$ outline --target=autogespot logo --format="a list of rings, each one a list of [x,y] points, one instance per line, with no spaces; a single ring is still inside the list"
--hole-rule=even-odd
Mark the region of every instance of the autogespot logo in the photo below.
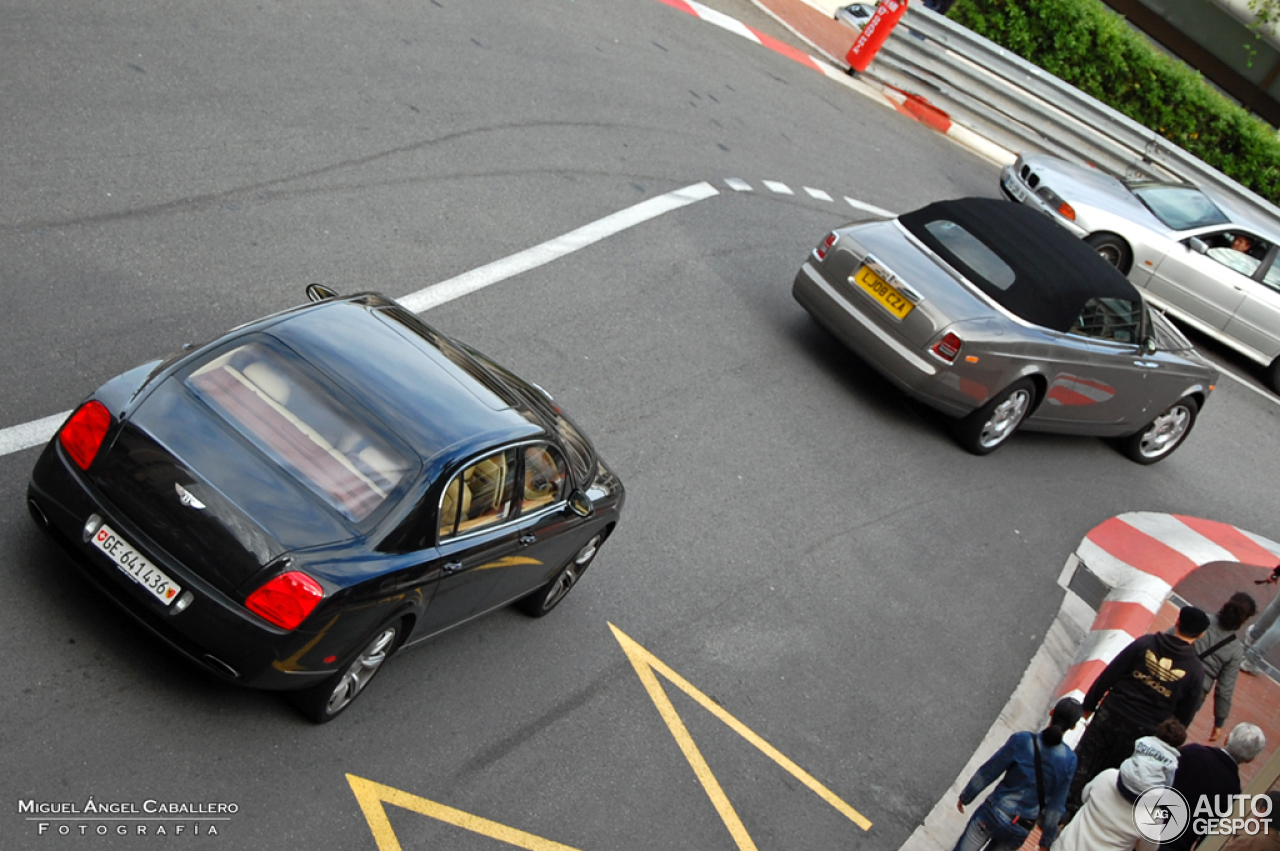
[[[1133,822],[1143,837],[1152,842],[1157,843],[1169,842],[1176,839],[1184,833],[1188,827],[1190,814],[1188,804],[1184,796],[1175,789],[1165,786],[1155,786],[1143,793],[1133,805]]]

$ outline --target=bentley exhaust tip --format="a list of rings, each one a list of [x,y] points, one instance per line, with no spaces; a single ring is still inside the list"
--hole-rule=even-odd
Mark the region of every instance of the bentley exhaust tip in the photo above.
[[[211,667],[220,672],[234,679],[239,679],[240,675],[238,671],[230,665],[210,653],[203,656],[203,661]]]
[[[29,497],[27,504],[30,514],[38,526],[45,530],[49,529],[51,524],[48,518],[35,500]]]

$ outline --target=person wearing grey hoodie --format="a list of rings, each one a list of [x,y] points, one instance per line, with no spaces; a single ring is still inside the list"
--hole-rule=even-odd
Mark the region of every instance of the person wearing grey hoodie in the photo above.
[[[1108,768],[1097,775],[1083,788],[1083,804],[1052,846],[1055,851],[1131,851],[1141,835],[1134,819],[1134,804],[1148,788],[1170,785],[1176,772],[1179,756],[1178,748],[1186,739],[1186,728],[1172,717],[1158,726],[1156,735],[1139,738],[1135,743],[1133,754],[1121,763],[1119,768]]]
[[[1208,628],[1193,644],[1193,648],[1202,663],[1204,674],[1202,704],[1212,689],[1214,693],[1214,724],[1207,741],[1214,744],[1219,740],[1231,709],[1235,684],[1245,656],[1245,647],[1236,634],[1249,619],[1257,613],[1257,605],[1252,596],[1239,591],[1231,597],[1210,620]]]

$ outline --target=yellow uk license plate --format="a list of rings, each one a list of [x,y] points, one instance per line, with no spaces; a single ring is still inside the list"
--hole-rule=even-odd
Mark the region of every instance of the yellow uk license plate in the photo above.
[[[892,314],[899,319],[905,318],[915,306],[903,296],[903,295],[886,282],[869,267],[864,265],[857,272],[854,276],[854,281]]]

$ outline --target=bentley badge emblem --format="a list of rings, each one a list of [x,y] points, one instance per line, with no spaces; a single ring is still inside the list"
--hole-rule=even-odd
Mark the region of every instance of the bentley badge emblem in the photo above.
[[[200,510],[206,508],[205,504],[198,499],[182,486],[181,484],[175,483],[175,489],[182,505],[188,507]]]

